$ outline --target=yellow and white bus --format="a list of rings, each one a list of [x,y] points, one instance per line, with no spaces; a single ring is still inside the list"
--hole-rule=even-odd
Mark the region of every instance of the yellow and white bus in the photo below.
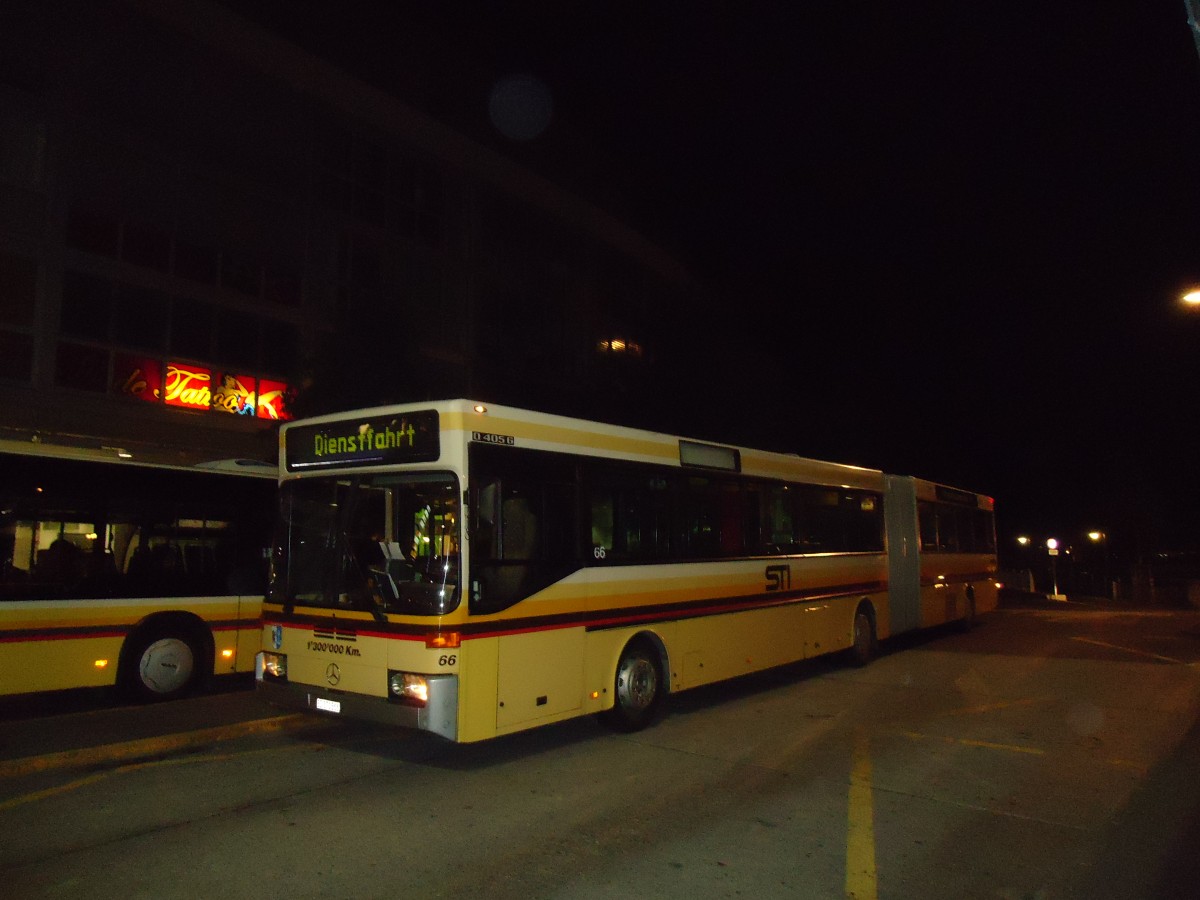
[[[666,694],[840,650],[865,664],[883,637],[952,620],[968,623],[997,604],[993,502],[986,497],[880,471],[460,400],[372,409],[290,423],[281,429],[279,522],[257,676],[260,693],[281,705],[405,725],[468,743],[590,713],[601,713],[620,729],[639,729],[657,716]]]
[[[137,700],[170,699],[193,691],[211,675],[252,672],[261,634],[260,620],[277,492],[275,466],[228,460],[187,468],[148,466],[120,459],[117,451],[50,447],[0,441],[0,696],[117,685]]]

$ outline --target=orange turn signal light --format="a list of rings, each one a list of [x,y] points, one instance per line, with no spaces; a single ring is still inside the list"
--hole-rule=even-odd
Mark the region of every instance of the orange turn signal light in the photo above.
[[[428,635],[425,640],[426,647],[430,649],[450,649],[459,648],[461,643],[461,633],[456,631],[448,631],[446,632],[440,632]]]

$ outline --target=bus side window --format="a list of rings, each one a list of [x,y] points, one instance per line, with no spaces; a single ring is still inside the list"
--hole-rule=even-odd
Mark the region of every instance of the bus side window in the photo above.
[[[606,492],[602,494],[597,490],[591,497],[590,506],[590,540],[593,550],[598,558],[601,551],[606,555],[610,554],[614,547],[613,543],[614,529],[614,505],[613,494]]]
[[[938,549],[944,552],[959,552],[957,508],[941,505],[935,507],[938,524]]]
[[[537,519],[525,495],[517,495],[504,500],[502,508],[502,559],[528,560],[537,555]]]
[[[479,488],[476,509],[475,523],[476,521],[475,535],[480,545],[476,552],[481,553],[483,557],[493,559],[500,556],[499,537],[500,533],[498,527],[500,519],[500,483],[498,479],[490,479]]]
[[[478,591],[475,612],[489,612],[504,609],[523,598],[532,588],[530,583],[535,561],[540,558],[539,547],[538,515],[535,510],[538,494],[511,486],[505,488],[498,478],[488,482],[480,489],[478,505],[479,524]]]
[[[930,552],[938,550],[937,523],[934,505],[923,501],[918,503],[918,515],[921,547],[922,551]]]

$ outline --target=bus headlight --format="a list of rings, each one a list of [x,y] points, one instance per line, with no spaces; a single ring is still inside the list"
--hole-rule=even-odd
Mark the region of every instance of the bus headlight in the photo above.
[[[424,675],[402,672],[389,672],[389,692],[392,700],[403,704],[418,707],[425,707],[429,697],[428,683]]]
[[[273,680],[287,680],[287,657],[283,654],[272,653],[263,651],[260,655],[262,677]]]

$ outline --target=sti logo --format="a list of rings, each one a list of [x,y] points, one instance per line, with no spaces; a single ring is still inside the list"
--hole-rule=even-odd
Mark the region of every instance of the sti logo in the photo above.
[[[790,566],[786,564],[768,565],[765,570],[766,586],[766,591],[770,592],[779,591],[790,590],[791,586],[790,571]]]

